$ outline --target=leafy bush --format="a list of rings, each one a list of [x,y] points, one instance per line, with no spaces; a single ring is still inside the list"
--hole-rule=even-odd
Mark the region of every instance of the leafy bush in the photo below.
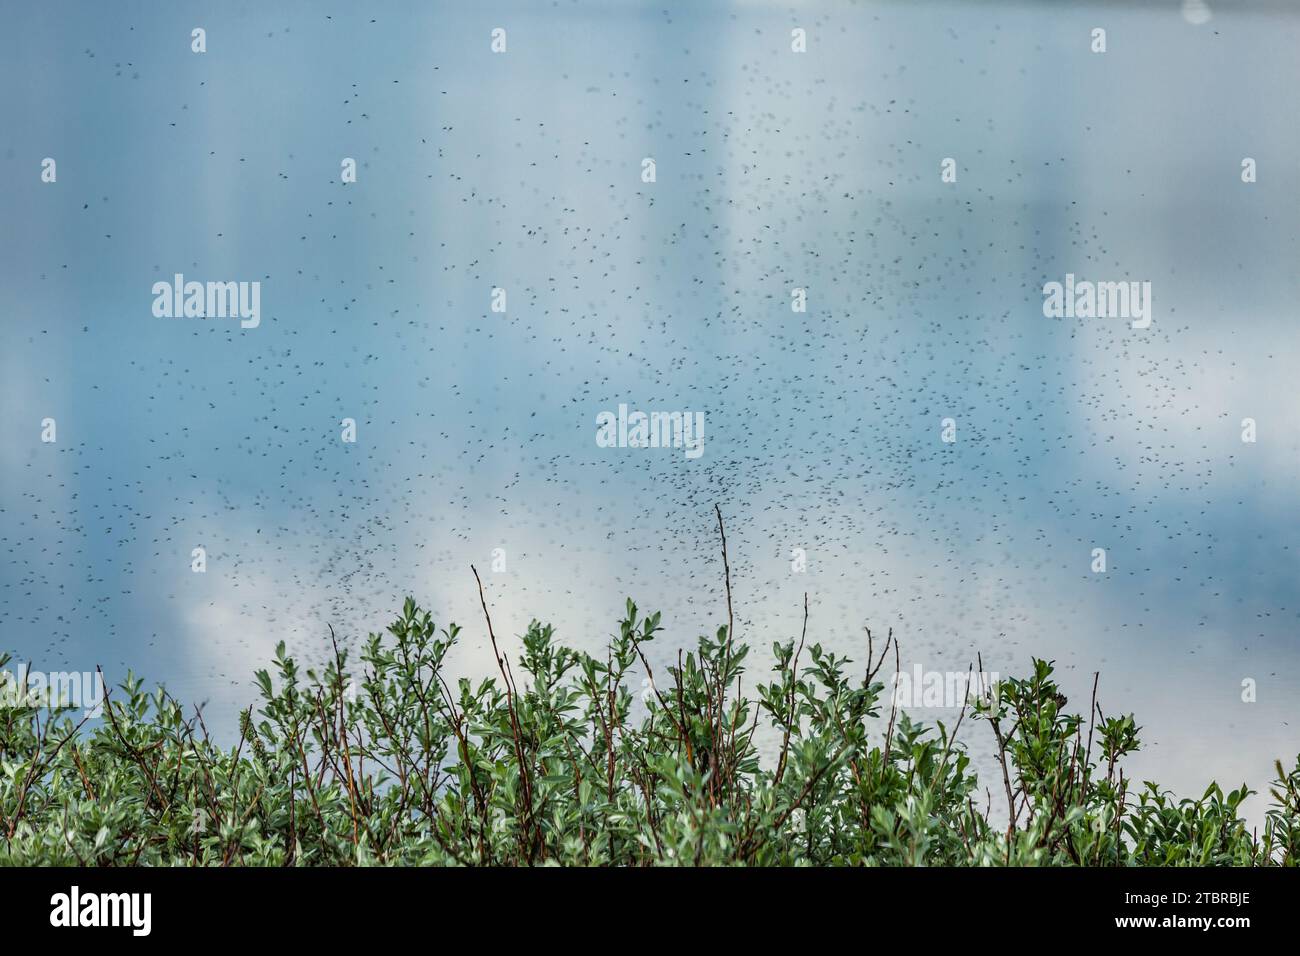
[[[302,670],[280,645],[272,672],[257,672],[263,706],[242,713],[238,744],[223,749],[210,738],[199,713],[128,675],[93,730],[75,722],[69,708],[11,700],[0,707],[0,863],[14,865],[857,865],[1296,865],[1300,848],[1300,765],[1287,773],[1279,762],[1264,833],[1250,834],[1237,812],[1250,791],[1210,786],[1199,800],[1176,800],[1150,782],[1135,790],[1120,764],[1140,743],[1133,716],[1105,717],[1093,701],[1087,717],[1068,712],[1050,663],[1036,660],[1026,679],[1002,681],[965,710],[953,728],[918,724],[892,706],[878,675],[896,641],[890,636],[879,656],[869,635],[865,668],[801,639],[774,643],[772,677],[749,698],[739,690],[750,648],[732,641],[729,580],[727,624],[683,655],[639,705],[627,684],[651,668],[643,650],[660,631],[660,614],[642,615],[632,602],[602,658],[558,645],[549,626],[531,623],[517,664],[502,655],[483,604],[500,678],[476,683],[446,674],[444,660],[461,633],[455,625],[442,630],[410,598],[385,635],[369,635],[355,676],[338,646],[324,671]],[[999,800],[980,789],[957,733],[966,718],[987,724],[997,744]],[[755,739],[762,720],[780,744],[761,755]]]

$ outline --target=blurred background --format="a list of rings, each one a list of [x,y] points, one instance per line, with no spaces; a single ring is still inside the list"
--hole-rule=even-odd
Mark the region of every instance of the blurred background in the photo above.
[[[329,648],[327,623],[350,645],[393,620],[405,595],[465,628],[456,668],[486,675],[492,666],[469,564],[483,572],[498,634],[519,635],[535,617],[584,650],[603,648],[628,598],[665,615],[656,664],[726,621],[714,504],[725,514],[740,638],[755,644],[749,679],[766,679],[771,642],[797,637],[809,593],[809,639],[865,663],[865,626],[900,637],[904,667],[1025,674],[1033,656],[1056,660],[1073,704],[1085,711],[1095,670],[1106,714],[1135,711],[1145,745],[1128,772],[1196,796],[1210,780],[1259,788],[1298,752],[1300,391],[1296,391],[1300,23],[1290,4],[1170,3],[306,3],[5,3],[0,25],[0,645],[37,670],[135,672],[207,707],[209,727],[227,734],[278,640],[312,661]],[[178,273],[197,281],[261,281],[261,322],[153,317],[151,286]],[[1042,285],[1078,279],[1152,282],[1153,322],[1044,318]],[[704,413],[704,452],[597,447],[596,415],[619,407]],[[988,729],[967,724],[962,733],[986,761]],[[918,719],[952,721],[954,710],[921,709]],[[207,572],[191,572],[193,548],[207,549]],[[357,442],[340,441],[342,419],[356,419]],[[357,182],[341,182],[342,159],[356,159]],[[42,419],[57,421],[57,441],[41,442]],[[57,160],[57,182],[41,181],[44,158]],[[1093,573],[1093,548],[1106,549],[1107,572]],[[806,289],[807,312],[791,311],[794,288]],[[493,288],[507,291],[506,312],[491,311]]]

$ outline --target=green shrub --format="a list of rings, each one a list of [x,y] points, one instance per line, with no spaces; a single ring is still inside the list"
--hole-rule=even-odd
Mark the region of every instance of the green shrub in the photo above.
[[[385,635],[370,634],[354,674],[338,646],[324,671],[302,670],[280,645],[272,672],[257,672],[263,705],[242,713],[238,744],[224,749],[211,740],[199,713],[130,676],[106,702],[104,719],[92,729],[75,722],[69,708],[8,700],[0,709],[0,863],[14,865],[904,865],[1295,865],[1300,847],[1300,767],[1278,773],[1263,834],[1250,833],[1238,814],[1247,788],[1226,794],[1212,784],[1200,800],[1176,800],[1150,782],[1137,790],[1122,771],[1122,759],[1140,746],[1133,717],[1105,717],[1094,701],[1086,718],[1068,711],[1049,662],[1035,660],[1028,679],[1002,681],[964,711],[953,728],[918,724],[891,706],[878,675],[895,640],[860,665],[801,639],[774,643],[772,676],[751,697],[739,692],[750,648],[732,641],[730,623],[698,641],[636,705],[628,682],[651,668],[643,649],[658,636],[660,614],[642,616],[632,601],[603,657],[558,646],[548,625],[530,624],[518,662],[501,655],[488,618],[488,635],[501,675],[477,684],[445,673],[444,660],[461,633],[454,625],[442,631],[410,598]],[[988,724],[998,748],[997,801],[978,785],[957,732],[965,719]],[[771,727],[779,744],[762,755],[755,741],[760,721]]]

